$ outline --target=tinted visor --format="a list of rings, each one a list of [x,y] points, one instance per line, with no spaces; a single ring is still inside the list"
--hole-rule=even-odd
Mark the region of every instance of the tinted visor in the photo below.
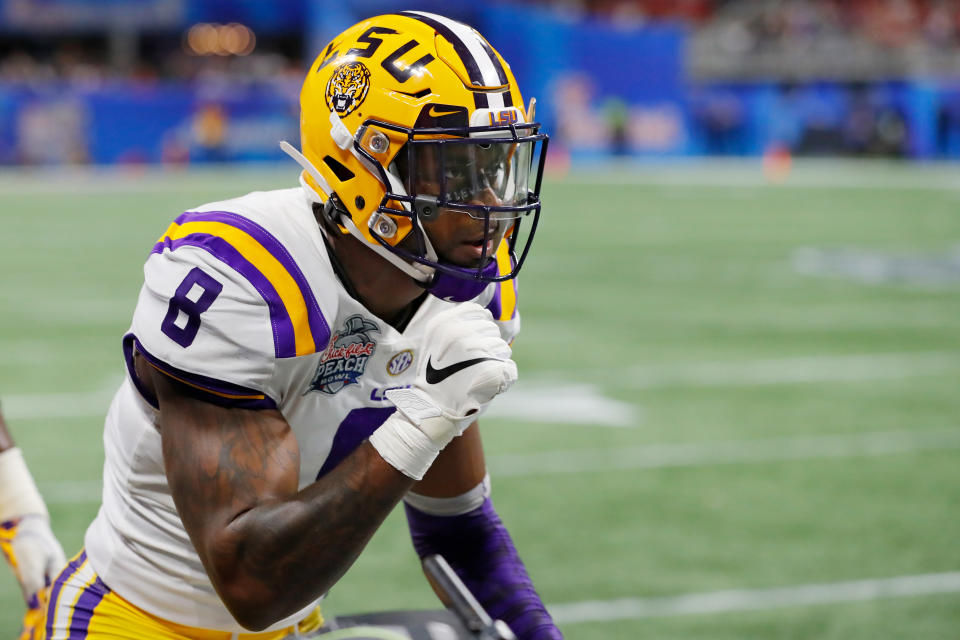
[[[411,142],[406,153],[398,154],[398,168],[405,180],[408,193],[418,196],[430,196],[436,198],[439,205],[481,205],[484,209],[461,208],[466,213],[474,217],[489,217],[493,220],[514,220],[522,213],[514,210],[498,210],[497,207],[515,207],[527,204],[532,155],[535,143],[531,141],[520,142],[502,139],[488,141],[476,139],[449,139]]]

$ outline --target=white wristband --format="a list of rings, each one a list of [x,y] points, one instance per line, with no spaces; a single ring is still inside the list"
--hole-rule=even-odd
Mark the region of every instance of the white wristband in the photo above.
[[[369,441],[385,461],[412,479],[421,480],[438,454],[441,448],[397,410],[370,436]]]
[[[17,446],[0,453],[0,522],[26,515],[35,514],[50,518],[44,502],[27,467],[21,451]]]

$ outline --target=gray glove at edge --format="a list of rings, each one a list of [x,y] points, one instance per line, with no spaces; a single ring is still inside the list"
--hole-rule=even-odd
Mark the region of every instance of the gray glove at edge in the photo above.
[[[5,525],[0,535],[0,542],[8,546],[9,560],[20,584],[27,606],[35,606],[38,594],[49,585],[66,563],[63,549],[51,530],[48,512],[25,463],[20,448],[14,447],[0,453],[0,521]]]

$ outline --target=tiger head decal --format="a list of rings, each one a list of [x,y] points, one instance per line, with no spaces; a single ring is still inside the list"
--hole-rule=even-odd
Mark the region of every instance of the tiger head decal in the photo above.
[[[368,92],[370,84],[370,71],[360,62],[350,62],[339,66],[334,72],[326,86],[326,99],[327,107],[341,116],[347,116],[362,104]]]

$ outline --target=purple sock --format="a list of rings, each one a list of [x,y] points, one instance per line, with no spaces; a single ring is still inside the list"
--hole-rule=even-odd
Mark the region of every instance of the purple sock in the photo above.
[[[456,516],[433,516],[405,504],[406,514],[414,546],[420,558],[434,554],[441,554],[491,616],[507,623],[519,640],[559,640],[563,637],[553,622],[536,591],[505,527],[494,509],[491,501],[488,497],[481,506],[467,513]]]

